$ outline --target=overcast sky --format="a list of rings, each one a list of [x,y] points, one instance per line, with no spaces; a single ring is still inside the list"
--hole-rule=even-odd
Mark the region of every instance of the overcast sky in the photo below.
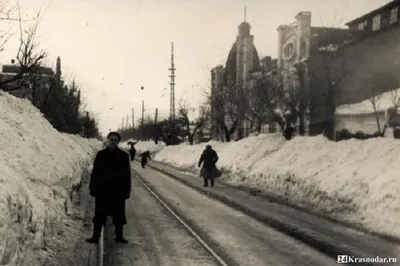
[[[255,37],[255,45],[260,55],[277,57],[277,27],[282,24],[288,24],[294,21],[294,16],[301,11],[312,11],[312,26],[337,26],[345,27],[345,23],[389,2],[389,0],[191,0],[19,0],[24,13],[33,16],[41,7],[45,11],[39,30],[40,46],[48,52],[50,66],[54,66],[57,55],[61,57],[63,76],[68,80],[74,78],[81,89],[89,110],[97,115],[102,133],[116,129],[121,125],[123,116],[130,115],[133,107],[137,119],[141,114],[142,99],[145,105],[145,114],[153,116],[155,108],[159,108],[159,114],[166,116],[169,112],[169,86],[170,46],[173,40],[175,47],[176,83],[176,106],[180,98],[188,99],[192,106],[196,107],[204,100],[202,90],[210,88],[210,69],[218,64],[225,64],[229,50],[234,42],[237,34],[237,27],[244,19],[244,6],[247,6],[247,20],[252,26],[251,32]],[[1,63],[8,63],[13,51],[10,44],[1,55]],[[145,86],[142,92],[140,86]]]

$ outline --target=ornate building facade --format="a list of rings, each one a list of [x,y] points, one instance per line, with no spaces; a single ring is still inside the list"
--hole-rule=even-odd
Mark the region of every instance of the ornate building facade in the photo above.
[[[235,86],[245,92],[245,101],[249,101],[249,97],[250,81],[253,73],[261,71],[260,60],[254,42],[254,36],[250,34],[251,25],[245,21],[238,26],[238,34],[234,43],[231,48],[224,68],[220,66],[215,67],[211,72],[211,91],[213,93],[224,88],[231,88]],[[239,115],[237,128],[233,134],[231,139],[239,139],[248,136],[249,132],[250,132],[249,123],[243,114]],[[226,140],[224,130],[216,120],[217,113],[215,103],[211,103],[213,132],[212,134],[213,138],[222,141]],[[232,121],[229,116],[225,116],[225,122],[228,126],[232,126]]]

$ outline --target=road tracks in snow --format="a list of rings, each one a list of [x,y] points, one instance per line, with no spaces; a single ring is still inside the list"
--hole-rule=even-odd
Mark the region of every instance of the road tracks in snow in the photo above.
[[[170,217],[179,223],[214,260],[215,265],[228,265],[232,266],[241,265],[263,266],[274,265],[336,265],[335,260],[304,244],[255,220],[249,216],[207,196],[151,168],[143,169],[135,162],[132,167],[134,179],[164,208]],[[133,203],[132,208],[141,208],[140,204]],[[180,244],[170,240],[169,245],[178,245]],[[157,265],[166,265],[159,261]],[[189,265],[199,265],[197,264],[185,264]],[[155,221],[162,224],[162,221]]]
[[[197,234],[195,230],[184,221],[175,211],[171,209],[167,203],[163,200],[148,186],[144,180],[137,176],[136,177],[139,181],[160,204],[184,227],[204,248],[206,250],[210,253],[211,256],[215,259],[219,266],[229,266],[229,265],[225,260],[221,258],[213,248],[206,243],[199,234]]]

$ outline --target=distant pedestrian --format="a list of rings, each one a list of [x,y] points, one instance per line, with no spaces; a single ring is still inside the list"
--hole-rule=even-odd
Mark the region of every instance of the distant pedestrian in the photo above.
[[[128,142],[128,144],[132,147],[129,150],[130,160],[131,162],[134,161],[136,152],[136,150],[134,146],[137,142]]]
[[[85,240],[90,243],[98,243],[103,225],[105,224],[107,216],[111,215],[115,226],[116,242],[123,243],[129,242],[123,236],[123,225],[127,223],[125,212],[125,200],[130,199],[131,185],[131,175],[129,155],[118,147],[121,137],[119,133],[115,132],[110,132],[107,137],[108,142],[106,148],[98,152],[95,158],[90,180],[89,188],[91,196],[95,197],[95,211],[93,219],[94,228],[92,237]]]
[[[141,157],[141,167],[144,168],[145,168],[145,167],[147,164],[149,158],[151,161],[150,153],[151,152],[147,151],[142,153],[138,156]]]
[[[216,168],[216,164],[219,159],[219,158],[216,151],[212,149],[212,145],[207,145],[206,148],[201,155],[201,156],[198,163],[198,167],[201,167],[202,163],[204,165],[203,166],[201,170],[201,176],[203,177],[204,181],[204,187],[208,187],[208,182],[210,179],[211,187],[215,186],[214,185],[215,173],[218,169]]]

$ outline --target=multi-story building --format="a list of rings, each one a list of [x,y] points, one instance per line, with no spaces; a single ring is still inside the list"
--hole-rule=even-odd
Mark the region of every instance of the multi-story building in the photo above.
[[[368,98],[373,94],[380,93],[400,87],[400,77],[397,73],[400,69],[400,60],[396,55],[400,53],[400,43],[399,12],[400,0],[395,0],[369,13],[347,23],[348,29],[320,27],[311,27],[311,12],[300,12],[296,17],[296,22],[289,25],[283,25],[278,28],[279,38],[279,49],[278,67],[286,80],[285,85],[286,91],[293,87],[296,91],[304,89],[308,95],[311,102],[307,103],[309,115],[310,134],[320,134],[325,132],[328,137],[333,137],[335,107],[339,105],[354,103],[362,101]],[[305,88],[300,88],[298,83],[294,82],[298,77],[296,77],[296,67],[300,65],[305,67]]]
[[[309,131],[310,134],[320,134],[327,128],[333,116],[327,98],[330,97],[329,93],[334,83],[335,77],[331,77],[332,72],[330,68],[333,63],[329,61],[336,50],[338,45],[354,41],[359,35],[358,31],[354,31],[340,28],[316,27],[311,27],[311,12],[301,12],[296,15],[296,21],[288,25],[282,25],[278,27],[278,68],[283,80],[283,89],[289,94],[294,91],[300,95],[307,95],[302,100],[298,97],[298,110],[299,114],[297,122],[297,128],[304,132]],[[302,68],[302,72],[298,71]]]
[[[353,132],[358,131],[369,133],[373,133],[373,129],[378,130],[376,119],[383,112],[375,112],[371,102],[369,113],[367,109],[360,113],[351,112],[347,114],[343,111],[348,105],[356,106],[376,95],[385,94],[393,94],[389,91],[400,89],[400,59],[398,55],[400,54],[400,25],[399,18],[400,0],[395,0],[385,5],[347,23],[349,29],[356,30],[362,34],[360,38],[355,42],[343,45],[342,53],[338,57],[336,64],[345,66],[345,73],[338,82],[335,98],[335,102],[337,106],[341,106],[341,111],[335,115],[335,127],[336,131],[347,129]],[[379,104],[379,109],[388,104],[387,102]],[[384,101],[385,96],[380,100]]]
[[[230,87],[235,86],[240,89],[244,90],[246,97],[245,101],[249,101],[249,92],[250,84],[249,82],[253,73],[261,70],[260,61],[256,48],[254,45],[254,36],[250,34],[251,25],[245,21],[238,26],[238,34],[235,41],[230,50],[228,56],[224,70],[220,66],[214,69],[213,76],[218,77],[215,80],[221,81],[221,75],[223,72],[223,83],[217,83],[223,87]],[[245,117],[244,112],[241,116],[239,113],[238,126],[231,138],[236,139],[248,136],[250,130],[249,123]],[[213,137],[224,141],[223,133],[221,128],[217,129],[215,128]],[[226,116],[225,120],[228,125],[232,124],[230,117]]]
[[[215,100],[215,94],[222,89],[223,89],[224,83],[224,69],[222,65],[217,66],[211,70],[211,133],[212,139],[219,141],[223,141],[224,139],[224,134],[223,130],[220,126],[217,121],[218,117],[217,117],[219,109]]]
[[[377,32],[388,29],[392,28],[394,26],[399,24],[399,12],[400,2],[399,0],[395,0],[358,18],[346,23],[350,30],[358,30],[367,32],[371,33],[373,32]]]

